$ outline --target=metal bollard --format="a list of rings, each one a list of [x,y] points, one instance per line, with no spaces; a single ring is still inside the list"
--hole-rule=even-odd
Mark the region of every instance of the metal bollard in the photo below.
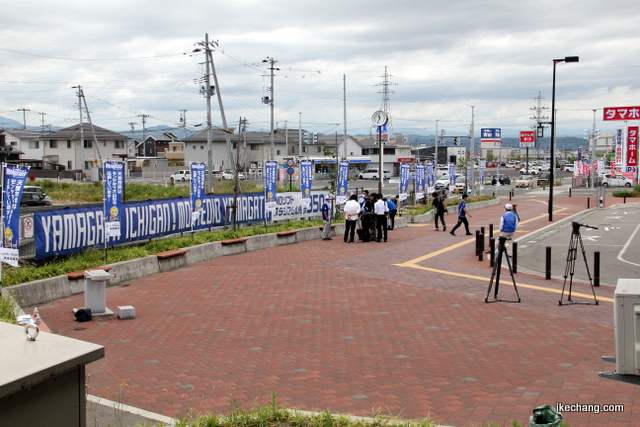
[[[513,200],[512,199],[512,194],[513,193],[509,192],[509,201]]]
[[[493,223],[489,224],[489,237],[492,238],[493,238],[494,231],[493,228],[493,224],[491,224]]]
[[[517,264],[518,266],[517,259],[517,242],[514,241],[512,244],[512,252],[513,268],[513,272],[514,274],[517,273]]]
[[[600,285],[600,252],[595,250],[594,255],[594,286],[599,287]]]
[[[570,187],[569,189],[569,198],[571,198],[571,193],[572,189]]]
[[[587,209],[591,208],[590,207],[590,198],[587,198]]]
[[[551,247],[547,245],[546,249],[545,268],[545,280],[550,280],[551,278]]]
[[[626,193],[623,197],[623,204],[626,204],[626,196],[627,198]]]
[[[482,246],[481,246],[478,257],[479,257],[479,261],[483,261],[484,247],[484,234],[481,233],[479,236]]]
[[[476,230],[476,248],[475,255],[478,256],[480,252],[480,230]]]

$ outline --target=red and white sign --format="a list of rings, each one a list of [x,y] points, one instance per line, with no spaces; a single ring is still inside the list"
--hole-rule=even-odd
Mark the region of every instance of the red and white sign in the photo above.
[[[627,172],[633,172],[637,171],[638,161],[638,136],[639,126],[629,126],[627,132]]]
[[[408,163],[413,162],[416,160],[413,158],[399,158],[396,160],[400,163]]]
[[[604,108],[603,119],[604,121],[623,120],[640,120],[640,106],[633,107],[620,107]]]
[[[535,145],[535,132],[533,131],[521,131],[520,134],[520,147],[534,147]]]

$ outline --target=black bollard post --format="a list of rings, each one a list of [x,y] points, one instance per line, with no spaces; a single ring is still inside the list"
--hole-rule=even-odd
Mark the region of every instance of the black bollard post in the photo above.
[[[514,241],[512,244],[512,252],[513,268],[513,272],[514,274],[517,273],[517,264],[518,266],[517,259],[517,242]]]
[[[512,199],[512,194],[513,193],[509,192],[509,201],[513,200]]]
[[[551,247],[547,245],[546,249],[545,268],[545,280],[550,280],[551,278]]]
[[[600,252],[595,250],[594,255],[594,286],[599,287],[600,285]]]
[[[572,190],[570,186],[569,191],[569,198],[571,198],[571,190]]]
[[[482,245],[479,252],[478,257],[479,255],[479,261],[483,261],[484,247],[484,234],[481,233],[479,237],[480,241],[481,241]]]
[[[626,204],[626,196],[627,198],[626,193],[623,197],[623,204]]]
[[[587,198],[587,209],[591,208],[590,207],[590,198]]]
[[[478,256],[480,251],[480,230],[476,230],[476,236],[475,234],[476,240],[476,248],[475,255]]]
[[[489,237],[492,238],[493,238],[494,231],[493,230],[493,224],[491,224],[493,223],[489,224]]]

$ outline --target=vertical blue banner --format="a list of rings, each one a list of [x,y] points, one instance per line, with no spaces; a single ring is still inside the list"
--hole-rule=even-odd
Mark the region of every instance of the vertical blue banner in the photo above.
[[[467,191],[471,192],[473,190],[471,185],[472,181],[473,167],[471,166],[467,166]]]
[[[277,161],[270,160],[264,162],[265,196],[265,206],[266,212],[274,212],[277,204],[276,201],[276,190],[277,168],[278,164]]]
[[[433,188],[435,184],[434,166],[432,162],[428,162],[426,165],[426,184],[428,188]]]
[[[416,167],[415,186],[416,184],[416,199],[421,199],[424,197],[425,187],[425,164],[417,164]]]
[[[302,196],[303,209],[307,209],[310,205],[311,201],[312,171],[312,160],[301,160],[300,163],[300,184]]]
[[[411,165],[408,163],[401,163],[400,167],[399,186],[399,200],[406,200],[408,196],[407,192]]]
[[[191,193],[192,225],[200,217],[203,202],[205,195],[206,167],[206,163],[195,162],[190,164],[191,178]]]
[[[19,210],[22,193],[26,179],[28,175],[29,167],[25,167],[4,165],[4,186],[3,190],[4,214],[4,224],[2,244],[2,261],[17,267],[19,258],[19,248],[20,214]]]
[[[449,163],[449,177],[450,187],[453,187],[455,184],[456,175],[455,174],[455,164],[453,163]],[[452,189],[453,188],[450,188],[450,192]]]
[[[347,199],[348,185],[349,163],[348,161],[340,161],[339,164],[337,183],[336,204],[340,205],[346,203]]]
[[[124,162],[106,161],[103,162],[104,168],[104,205],[106,221],[105,222],[105,235],[108,237],[119,237],[121,232],[120,227],[122,219],[122,201],[124,189]]]
[[[484,188],[484,177],[485,167],[481,165],[480,167],[479,165],[479,170],[480,190],[483,190]]]

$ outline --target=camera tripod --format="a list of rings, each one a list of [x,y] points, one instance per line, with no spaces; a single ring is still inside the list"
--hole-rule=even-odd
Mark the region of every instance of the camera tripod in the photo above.
[[[508,302],[519,303],[521,301],[514,276],[509,254],[508,254],[505,243],[508,237],[499,236],[498,251],[494,265],[489,285],[487,294],[485,298],[485,303],[494,302]],[[501,271],[502,267],[502,259],[504,253],[506,261],[513,283],[517,298],[517,301],[513,301],[503,300],[498,298]],[[491,292],[494,280],[495,277],[495,285],[494,300],[489,302],[489,296]]]
[[[563,305],[563,300],[567,278],[570,277],[569,284],[568,296],[567,298],[568,304],[580,304],[589,305],[594,304],[598,306],[599,302],[596,297],[593,283],[588,264],[586,254],[580,232],[580,227],[586,227],[592,229],[599,229],[596,227],[572,221],[572,233],[567,256],[567,262],[564,277],[564,282],[561,297],[559,301],[559,305]],[[571,295],[572,291],[573,276],[575,269],[575,263],[577,256],[578,245],[580,247],[585,264],[587,274],[591,288],[594,300],[594,303],[578,302],[572,301]]]

